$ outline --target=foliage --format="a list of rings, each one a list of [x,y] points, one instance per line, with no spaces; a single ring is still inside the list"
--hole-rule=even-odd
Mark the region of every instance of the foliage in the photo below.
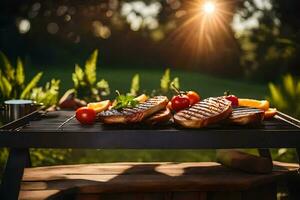
[[[167,68],[164,73],[160,81],[160,85],[161,91],[166,93],[167,91],[168,93],[170,81],[170,70],[171,69]]]
[[[0,89],[1,93],[0,95],[1,101],[3,101],[7,99],[20,98],[25,98],[37,84],[41,78],[42,74],[41,72],[35,75],[33,79],[26,85],[25,84],[25,80],[24,67],[22,62],[20,58],[17,59],[17,66],[15,69],[4,53],[0,52],[0,57],[1,55],[3,67],[1,68],[0,69]]]
[[[98,50],[94,50],[94,51],[88,59],[85,64],[85,66],[83,70],[77,63],[75,66],[75,70],[73,74],[72,75],[72,79],[74,84],[74,88],[76,91],[78,98],[83,99],[89,101],[99,101],[101,98],[101,96],[105,96],[109,95],[110,91],[108,82],[106,80],[102,79],[101,80],[97,82],[97,78],[96,69],[98,54]]]
[[[288,75],[283,76],[282,82],[279,86],[273,83],[269,83],[270,96],[268,97],[271,102],[275,107],[284,112],[286,112],[294,116],[299,118],[300,116],[300,103],[299,105],[300,99],[300,79],[297,79],[290,74],[286,74]]]
[[[51,83],[46,83],[44,88],[37,86],[43,74],[42,72],[37,73],[26,85],[25,78],[24,67],[21,59],[19,57],[17,60],[17,65],[15,69],[4,53],[0,52],[0,55],[2,59],[3,66],[0,70],[0,101],[2,102],[8,99],[18,99],[16,98],[25,99],[31,99],[38,102],[38,103],[42,103],[47,106],[55,105],[57,101],[58,92],[59,88],[59,80],[52,80]]]
[[[179,79],[178,77],[173,78],[172,82],[171,79],[171,72],[169,68],[167,68],[164,73],[162,77],[161,76],[160,85],[160,91],[162,94],[166,94],[170,93],[170,92],[172,89],[172,83],[176,86],[174,87],[180,88]]]
[[[45,86],[43,87],[37,87],[32,89],[32,91],[29,96],[30,99],[34,99],[36,102],[41,103],[46,106],[49,107],[52,105],[55,105],[58,101],[59,88],[60,80],[52,79],[51,82],[47,82]]]
[[[127,95],[122,95],[117,91],[118,94],[115,101],[113,105],[113,109],[117,109],[128,108],[128,107],[130,108],[135,107],[139,102],[133,98],[135,98],[135,96]]]
[[[268,98],[273,106],[274,106],[281,111],[285,112],[299,118],[300,116],[300,80],[295,78],[290,74],[286,74],[288,75],[283,76],[281,84],[277,85],[273,83],[269,83],[269,89],[270,95]],[[297,155],[295,151],[290,149],[285,148],[281,148],[279,149],[273,150],[273,157],[274,159],[283,161],[287,162],[296,161],[297,159],[296,160]]]
[[[42,76],[42,72],[39,73],[35,76],[33,78],[24,89],[20,96],[21,99],[23,99],[30,96],[30,93],[33,89],[34,88],[36,87]]]
[[[293,61],[296,57],[297,51],[297,44],[294,38],[285,34],[287,28],[285,24],[280,23],[280,14],[276,13],[272,6],[277,6],[277,2],[272,1],[271,7],[261,7],[263,3],[259,4],[252,0],[244,1],[243,6],[238,15],[242,18],[242,23],[246,24],[252,20],[257,18],[257,26],[250,28],[244,28],[243,31],[236,33],[237,40],[241,48],[240,63],[243,68],[245,76],[249,78],[264,81],[276,80],[275,79],[288,71]]]
[[[0,151],[0,169],[2,172],[5,165],[6,159],[7,161],[8,155],[9,153],[8,148],[1,148]]]
[[[275,160],[283,162],[297,162],[297,154],[295,150],[295,149],[280,148],[278,149],[272,149],[272,152],[271,150],[273,160]]]
[[[129,95],[136,96],[137,96],[140,89],[140,78],[139,74],[135,74],[132,79],[131,83],[131,87],[130,90]]]
[[[72,149],[31,149],[30,151],[30,155],[33,166],[49,165],[62,164],[67,160],[70,160],[71,158]]]

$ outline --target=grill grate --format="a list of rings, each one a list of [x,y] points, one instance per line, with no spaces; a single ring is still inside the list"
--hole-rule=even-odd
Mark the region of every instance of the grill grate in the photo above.
[[[175,127],[172,123],[161,126],[156,126],[152,127],[150,126],[132,125],[128,126],[124,125],[109,125],[111,126],[104,125],[99,122],[93,125],[89,125],[85,126],[79,124],[76,119],[73,118],[60,129],[57,128],[66,120],[71,117],[75,113],[72,111],[56,111],[58,112],[50,113],[49,117],[34,121],[32,121],[26,126],[21,129],[21,131],[49,131],[53,132],[72,131],[81,132],[79,131],[88,132],[99,132],[107,130],[170,130],[176,130],[183,129],[179,127]],[[295,130],[299,129],[299,124],[297,124],[297,120],[292,118],[291,117],[281,113],[272,119],[266,120],[259,126],[240,126],[234,125],[220,124],[204,128],[201,128],[201,130],[224,130],[241,131],[250,129],[259,131],[274,130]]]

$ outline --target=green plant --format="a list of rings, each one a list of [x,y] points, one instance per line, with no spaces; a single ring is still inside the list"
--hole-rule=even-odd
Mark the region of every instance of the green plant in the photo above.
[[[37,84],[42,76],[42,72],[39,73],[35,75],[33,79],[26,85],[25,84],[25,78],[24,67],[22,62],[20,58],[17,59],[17,66],[15,69],[4,53],[0,52],[0,57],[1,55],[3,67],[0,68],[0,90],[1,92],[0,97],[2,101],[7,99],[14,98],[26,98],[26,97]]]
[[[290,114],[296,117],[300,117],[300,103],[299,105],[300,99],[300,80],[293,77],[289,74],[283,76],[282,83],[283,84],[277,85],[273,83],[269,83],[270,96],[268,98],[273,106],[282,111]]]
[[[32,163],[33,166],[50,165],[64,164],[66,160],[70,160],[72,155],[72,149],[31,149],[30,151],[30,155]]]
[[[45,86],[43,87],[36,87],[32,89],[32,91],[29,96],[30,99],[34,99],[36,102],[41,103],[46,106],[49,107],[56,104],[58,101],[59,88],[60,80],[52,79],[51,82],[47,82]]]
[[[131,108],[135,107],[139,102],[133,98],[135,98],[135,97],[131,95],[121,95],[117,89],[116,94],[117,92],[117,96],[113,105],[113,108],[116,109],[129,108],[127,107]]]
[[[132,79],[131,84],[130,92],[128,94],[132,96],[137,96],[140,89],[140,78],[139,74],[135,74]]]
[[[21,59],[17,57],[17,65],[15,69],[9,60],[4,53],[0,52],[0,55],[2,59],[2,63],[3,67],[0,68],[0,101],[2,102],[8,99],[31,99],[44,104],[47,106],[55,105],[57,101],[57,97],[59,88],[59,81],[55,80],[52,80],[51,83],[46,83],[46,86],[44,88],[40,87],[36,87],[41,78],[43,74],[42,72],[37,73],[28,83],[25,83],[25,77],[24,66]]]
[[[178,77],[173,78],[172,82],[171,79],[171,72],[169,68],[167,68],[164,73],[160,81],[160,90],[162,94],[167,94],[172,90],[172,86],[171,86],[173,83],[176,88],[180,88],[179,79]]]
[[[94,50],[94,51],[88,59],[85,64],[85,66],[83,70],[77,63],[75,66],[75,70],[73,74],[72,73],[72,78],[76,92],[78,98],[83,99],[87,101],[99,101],[101,98],[101,96],[105,96],[109,95],[110,91],[108,82],[106,80],[102,79],[101,80],[97,82],[97,76],[96,69],[98,54],[98,50]]]

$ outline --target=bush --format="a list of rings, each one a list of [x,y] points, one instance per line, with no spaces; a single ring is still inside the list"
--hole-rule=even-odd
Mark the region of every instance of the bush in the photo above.
[[[106,96],[110,94],[110,90],[109,85],[107,81],[103,79],[97,82],[97,76],[96,69],[98,54],[98,50],[95,50],[91,55],[87,61],[86,61],[84,69],[82,69],[77,63],[75,66],[75,70],[73,74],[72,75],[72,79],[74,84],[74,88],[76,92],[77,97],[80,99],[86,100],[88,102],[95,101],[99,101],[101,100],[101,96]]]
[[[38,84],[43,74],[42,72],[37,73],[28,83],[25,83],[26,79],[24,71],[23,61],[19,58],[17,60],[17,66],[14,68],[8,58],[1,52],[0,54],[2,59],[3,67],[0,68],[0,101],[2,102],[9,99],[30,99],[35,101],[38,103],[42,103],[46,106],[51,106],[57,104],[59,85],[59,81],[54,79],[50,81],[52,82],[47,82],[44,87],[37,87],[37,83]]]
[[[277,85],[273,83],[269,83],[270,96],[268,98],[272,104],[273,105],[280,110],[296,117],[300,118],[300,103],[299,105],[300,99],[300,80],[295,78],[290,74],[286,74],[288,75],[283,76],[282,83]]]

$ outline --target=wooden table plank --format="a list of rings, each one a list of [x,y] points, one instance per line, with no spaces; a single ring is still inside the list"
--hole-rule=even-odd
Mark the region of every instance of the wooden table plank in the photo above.
[[[217,163],[211,162],[203,163],[155,163],[139,164],[135,163],[109,164],[93,164],[47,167],[29,168],[25,170],[22,186],[22,190],[40,190],[45,189],[47,190],[66,189],[72,186],[76,186],[81,187],[95,184],[95,187],[91,186],[87,189],[82,189],[83,192],[102,192],[118,188],[123,188],[125,184],[127,188],[141,188],[142,190],[162,187],[165,189],[176,188],[188,188],[192,187],[196,189],[203,188],[206,190],[214,189],[221,190],[231,188],[245,189],[257,185],[265,183],[281,176],[287,172],[297,169],[298,165],[294,164],[287,165],[277,162],[274,163],[277,167],[271,176],[269,174],[265,175],[257,175],[249,174],[234,170],[224,167]]]

